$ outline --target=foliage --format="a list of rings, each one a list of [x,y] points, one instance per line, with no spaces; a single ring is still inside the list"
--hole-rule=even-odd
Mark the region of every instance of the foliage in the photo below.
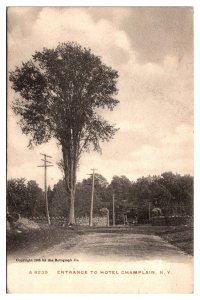
[[[76,183],[76,172],[81,153],[89,150],[92,144],[93,150],[100,151],[100,141],[109,141],[115,134],[116,128],[105,120],[97,113],[97,109],[104,108],[111,110],[117,105],[118,101],[112,96],[118,93],[116,86],[118,75],[116,71],[102,63],[100,58],[91,53],[90,49],[82,48],[79,44],[69,42],[60,44],[54,49],[49,49],[45,48],[40,52],[35,52],[31,60],[22,63],[22,67],[16,67],[14,71],[10,72],[9,78],[12,83],[12,87],[19,96],[14,102],[12,107],[15,113],[20,116],[20,125],[23,133],[27,135],[31,135],[30,146],[34,144],[36,145],[48,142],[52,138],[56,138],[62,149],[66,189],[68,195],[70,206],[69,222],[74,224],[74,202]]]
[[[50,217],[54,217],[61,216],[67,217],[67,213],[69,210],[69,206],[67,202],[66,201],[66,192],[64,180],[59,180],[57,184],[54,185],[53,189],[52,191],[49,187],[48,192],[48,199],[49,203]]]
[[[82,182],[77,184],[76,193],[76,199],[75,206],[78,217],[79,216],[89,215],[90,209],[91,198],[92,182],[92,174],[88,179],[84,179]],[[96,173],[95,175],[94,194],[94,208],[93,213],[98,215],[100,211],[101,208],[104,208],[106,199],[106,192],[108,184],[107,180],[101,175]]]
[[[115,198],[115,211],[116,223],[123,224],[123,214],[126,213],[130,219],[134,219],[137,215],[139,223],[145,223],[149,222],[149,203],[152,217],[153,213],[153,209],[157,208],[161,209],[162,215],[170,216],[173,215],[193,215],[193,177],[188,175],[181,176],[181,175],[168,172],[169,173],[164,173],[160,176],[151,176],[138,178],[135,182],[131,182],[126,176],[113,176],[111,183],[109,184],[103,176],[99,174],[95,174],[94,214],[99,214],[101,209],[106,207],[110,213],[110,220],[112,225],[113,201],[113,193]],[[75,202],[76,214],[79,216],[89,215],[90,209],[92,177],[87,178],[77,184],[76,193],[76,197],[77,201]]]
[[[157,207],[161,208],[163,215],[183,215],[185,214],[192,215],[193,207],[193,177],[189,175],[182,176],[178,174],[174,174],[171,172],[166,172],[158,176],[153,176],[143,177],[139,179],[133,184],[132,189],[132,194],[135,202],[142,207],[147,207],[149,202],[151,203],[151,209]]]
[[[109,205],[110,213],[110,218],[112,223],[113,221],[113,198],[114,196],[115,210],[115,220],[116,224],[118,223],[122,223],[124,222],[123,215],[128,209],[131,204],[131,196],[130,191],[132,184],[132,183],[127,177],[123,175],[124,176],[113,176],[113,177],[109,186],[110,194],[110,207]]]
[[[31,180],[26,183],[26,179],[22,178],[18,178],[20,179],[12,179],[8,180],[7,187],[7,208],[9,213],[18,213],[22,216],[26,217],[35,216],[44,216],[45,214],[45,206],[44,195],[42,190],[35,181]]]
[[[131,186],[131,181],[125,176],[113,176],[110,186],[112,188],[113,192],[114,193],[120,197],[123,195],[123,197],[125,196],[126,198],[129,193],[129,190]]]
[[[94,215],[99,215],[104,208],[109,210],[111,224],[112,224],[113,192],[115,196],[115,209],[116,223],[123,224],[123,214],[127,214],[128,218],[133,221],[136,216],[140,224],[149,222],[149,203],[152,217],[154,209],[160,209],[163,216],[193,216],[193,177],[189,175],[183,176],[169,172],[156,176],[151,176],[139,178],[135,182],[131,182],[126,176],[114,176],[110,184],[107,181],[101,174],[95,174],[94,211]],[[33,180],[26,183],[26,179],[12,179],[8,181],[7,196],[7,201],[9,212],[17,212],[25,216],[38,216],[45,215],[45,205],[43,192]],[[60,180],[57,184],[55,184],[53,189],[48,188],[48,195],[50,216],[62,216],[66,217],[69,211],[69,206],[66,202],[66,190],[64,180]],[[89,216],[90,210],[92,183],[92,175],[90,177],[79,182],[76,187],[76,199],[75,203],[76,215],[80,217],[85,215]]]

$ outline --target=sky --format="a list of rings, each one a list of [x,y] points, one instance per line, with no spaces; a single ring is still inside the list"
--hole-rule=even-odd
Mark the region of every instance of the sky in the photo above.
[[[102,111],[103,116],[120,129],[109,143],[102,143],[102,154],[91,152],[82,155],[78,172],[78,180],[86,178],[93,167],[109,181],[112,179],[113,175],[125,175],[131,180],[135,180],[139,177],[151,175],[159,175],[166,171],[182,174],[193,174],[193,12],[192,8],[176,7],[75,7],[52,8],[48,7],[9,7],[8,12],[8,70],[12,70],[22,62],[28,60],[36,50],[40,50],[44,47],[56,47],[59,42],[76,41],[84,47],[89,47],[95,55],[101,56],[102,61],[119,72],[118,88],[119,92],[117,97],[120,102],[114,111]],[[55,163],[61,158],[61,151],[54,140],[45,145],[39,146],[30,151],[27,147],[30,138],[22,134],[20,128],[17,123],[18,119],[10,109],[10,105],[16,96],[8,83],[8,178],[17,178],[24,177],[28,180],[36,180],[41,187],[43,187],[43,168],[38,168],[41,157],[40,153],[46,153],[52,157],[51,161],[54,166],[48,169],[48,184],[52,186],[63,176]]]

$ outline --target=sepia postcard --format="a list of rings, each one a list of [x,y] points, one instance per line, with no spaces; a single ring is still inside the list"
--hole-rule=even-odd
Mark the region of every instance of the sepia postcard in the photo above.
[[[126,6],[94,7],[7,6],[7,199],[6,203],[7,243],[7,293],[57,293],[80,294],[157,294],[170,293],[193,294],[193,98],[193,7]]]

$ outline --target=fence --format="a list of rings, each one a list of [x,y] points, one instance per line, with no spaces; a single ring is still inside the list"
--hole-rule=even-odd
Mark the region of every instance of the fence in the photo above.
[[[95,216],[97,217],[93,217],[93,226],[101,227],[108,226],[108,217],[106,216]],[[67,224],[67,219],[68,218],[59,216],[57,217],[51,217],[50,219],[52,224],[62,226],[66,224]],[[77,217],[76,220],[76,225],[85,226],[89,226],[89,217],[87,216],[83,216],[85,217]],[[47,218],[45,217],[31,217],[30,219],[38,223],[45,223],[47,222]]]
[[[93,217],[93,226],[101,227],[108,226],[108,217],[106,216],[95,216],[97,217]],[[78,225],[85,226],[89,226],[89,217],[85,216],[87,217],[80,217],[76,218],[76,224]]]

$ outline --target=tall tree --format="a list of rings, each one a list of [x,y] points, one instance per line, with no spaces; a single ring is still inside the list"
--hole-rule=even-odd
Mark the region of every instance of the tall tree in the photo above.
[[[90,145],[93,145],[93,150],[100,151],[100,141],[109,141],[115,134],[116,128],[105,120],[97,113],[97,109],[107,108],[112,111],[119,101],[112,96],[118,94],[116,86],[118,75],[116,71],[102,63],[100,58],[91,53],[90,49],[83,48],[76,43],[70,42],[60,44],[54,49],[49,49],[45,48],[40,52],[36,52],[29,61],[23,62],[21,66],[10,72],[9,78],[12,83],[12,88],[17,92],[19,96],[14,102],[12,107],[15,113],[20,116],[20,124],[23,133],[32,137],[30,141],[29,146],[33,144],[37,145],[47,142],[52,138],[56,138],[62,149],[66,188],[70,205],[69,219],[69,223],[75,223],[74,205],[76,184],[76,172],[81,153],[89,149]]]

